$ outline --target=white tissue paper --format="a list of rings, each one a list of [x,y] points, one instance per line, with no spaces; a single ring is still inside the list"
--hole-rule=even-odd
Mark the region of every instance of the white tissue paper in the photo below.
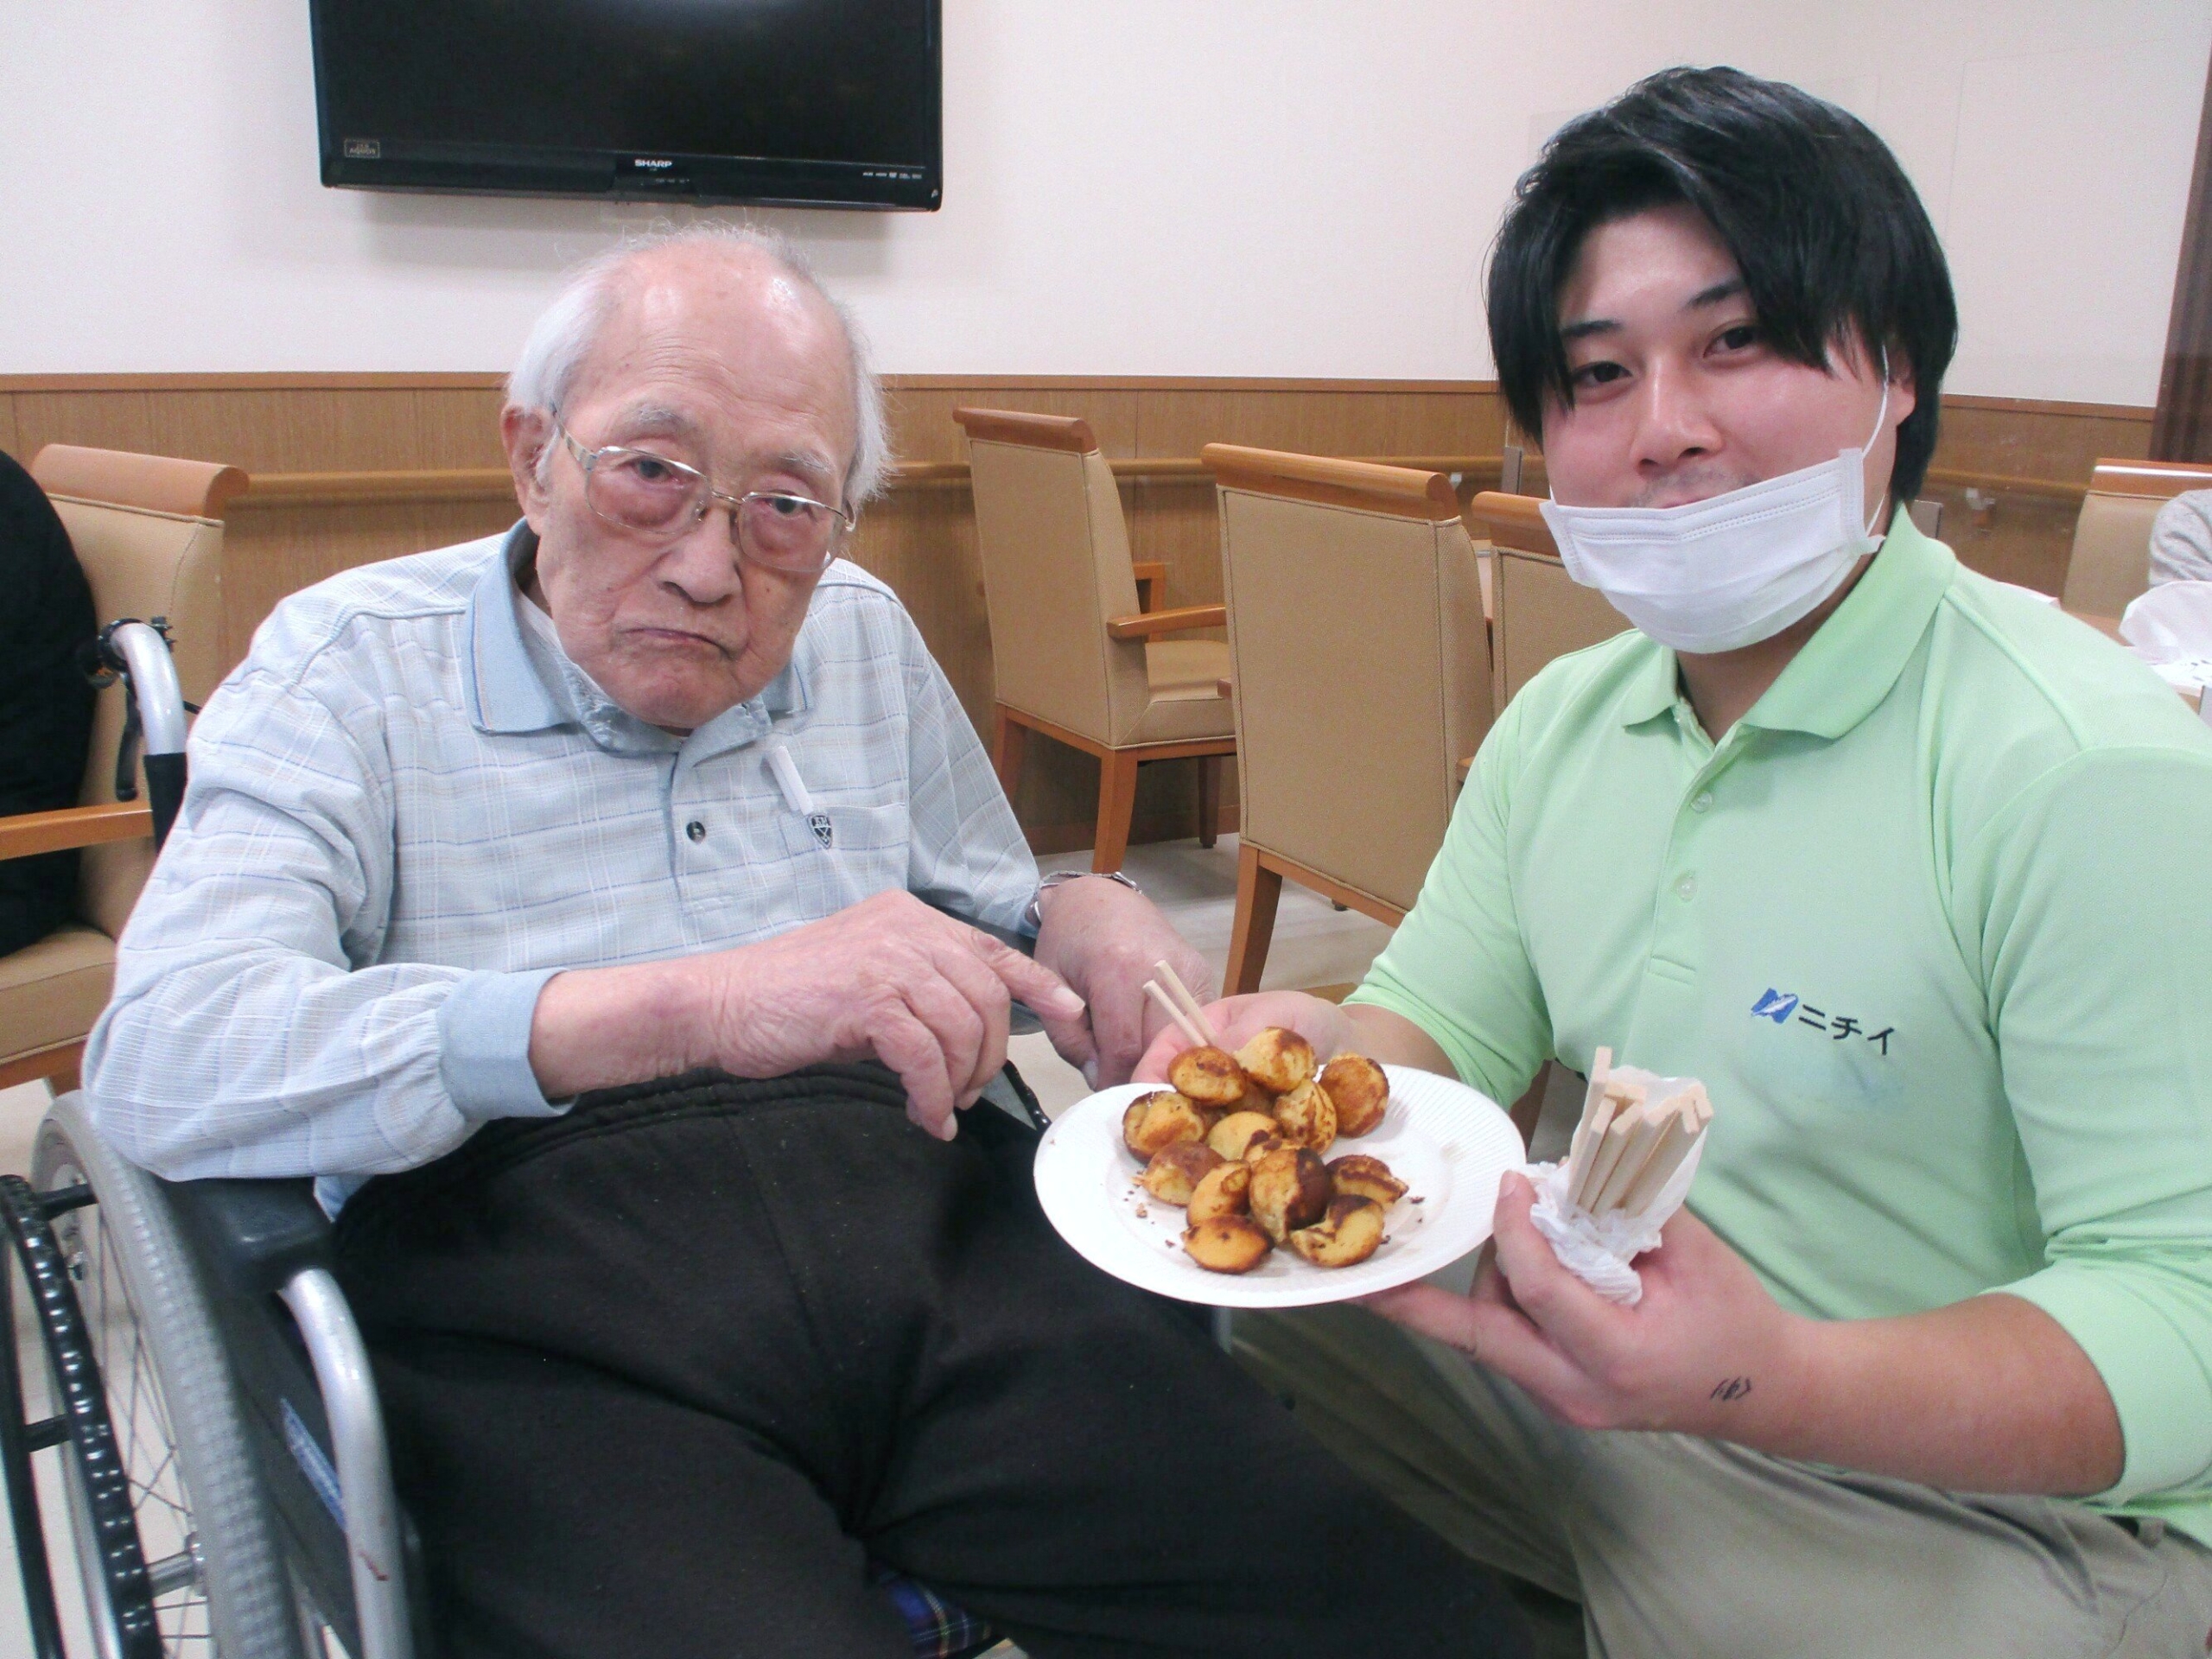
[[[2130,603],[2118,623],[2120,637],[2134,650],[2152,662],[2212,657],[2212,581],[2170,582],[2152,588]]]
[[[2120,631],[2129,649],[2196,707],[2208,723],[2212,723],[2212,581],[2169,582],[2156,586],[2131,603],[2120,620]]]
[[[1634,1213],[1616,1209],[1599,1217],[1567,1200],[1567,1162],[1532,1164],[1522,1168],[1538,1195],[1530,1217],[1563,1265],[1608,1300],[1629,1307],[1639,1303],[1643,1292],[1641,1277],[1632,1264],[1636,1257],[1660,1245],[1662,1228],[1683,1204],[1701,1161],[1706,1136],[1700,1133],[1678,1169],[1646,1206]],[[1658,1077],[1639,1068],[1617,1065],[1607,1076],[1645,1086],[1648,1100],[1655,1103],[1684,1091],[1694,1079]]]

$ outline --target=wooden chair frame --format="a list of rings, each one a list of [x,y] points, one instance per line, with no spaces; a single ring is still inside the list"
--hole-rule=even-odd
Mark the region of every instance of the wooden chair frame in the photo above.
[[[2191,490],[2212,487],[2212,463],[2169,461],[2103,457],[2095,461],[2088,489],[2093,493],[2164,500]]]
[[[1004,703],[995,704],[993,760],[1001,787],[1011,800],[1026,754],[1028,736],[1033,731],[1067,745],[1100,760],[1101,778],[1092,863],[1094,873],[1118,871],[1127,853],[1132,826],[1138,768],[1147,761],[1193,758],[1200,759],[1198,802],[1200,844],[1210,849],[1216,843],[1221,758],[1235,753],[1234,738],[1196,740],[1113,748]]]
[[[1092,869],[1099,874],[1118,870],[1127,854],[1133,821],[1138,770],[1147,761],[1198,758],[1198,841],[1206,849],[1217,844],[1222,759],[1236,753],[1234,736],[1113,747],[1001,701],[994,703],[993,763],[1003,791],[1013,799],[1033,731],[1092,756],[1100,762],[1099,802],[1094,836]],[[1081,418],[963,407],[952,410],[952,417],[972,441],[995,442],[1086,454],[1098,449],[1094,432]],[[1161,609],[1166,575],[1166,562],[1131,560],[1140,599],[1140,613],[1106,620],[1106,636],[1117,643],[1143,640],[1166,634],[1226,626],[1227,607],[1218,604]]]
[[[1240,843],[1234,919],[1224,983],[1224,995],[1246,995],[1259,990],[1272,938],[1283,882],[1287,878],[1332,901],[1395,929],[1407,912],[1358,889],[1351,887],[1285,856],[1244,842]]]
[[[1433,524],[1460,518],[1460,505],[1448,478],[1440,474],[1374,463],[1256,449],[1215,442],[1204,447],[1200,454],[1221,487],[1255,489],[1272,495],[1394,515]],[[1283,881],[1287,880],[1395,929],[1404,918],[1404,910],[1281,854],[1246,841],[1241,842],[1232,932],[1224,977],[1224,995],[1257,992],[1272,940]]]

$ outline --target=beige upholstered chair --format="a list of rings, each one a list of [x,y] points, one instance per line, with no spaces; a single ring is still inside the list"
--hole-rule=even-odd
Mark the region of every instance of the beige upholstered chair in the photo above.
[[[2147,590],[2150,533],[2158,512],[2172,497],[2187,491],[2212,488],[2212,467],[2202,464],[2102,458],[2097,461],[2076,526],[2062,594],[2062,605],[2070,613],[2117,620],[2130,601]]]
[[[1224,988],[1231,995],[1258,989],[1284,878],[1394,926],[1411,906],[1442,839],[1457,787],[1457,762],[1474,752],[1491,718],[1491,664],[1476,561],[1450,480],[1438,473],[1211,444],[1201,454],[1216,476],[1233,667],[1242,806],[1238,889]]]
[[[247,475],[235,467],[55,444],[41,449],[30,473],[54,500],[87,576],[99,620],[167,618],[183,695],[195,704],[210,693],[222,669],[220,566],[224,505],[247,486]],[[153,862],[151,825],[143,798],[127,805],[115,800],[114,770],[125,710],[119,684],[100,693],[79,807],[0,819],[0,857],[13,858],[73,846],[83,848],[79,919],[0,961],[0,1087],[49,1078],[57,1093],[74,1087],[85,1039],[111,990],[115,942]]]
[[[1532,677],[1554,658],[1600,642],[1626,630],[1630,625],[1595,590],[1574,582],[1567,574],[1536,498],[1487,492],[1474,496],[1466,512],[1474,531],[1487,537],[1492,554],[1492,648],[1495,705],[1502,709]]]
[[[1229,646],[1215,640],[1165,640],[1160,635],[1222,626],[1226,615],[1222,605],[1141,611],[1118,488],[1087,424],[1079,419],[965,408],[952,411],[966,435],[995,673],[995,761],[1002,786],[1013,796],[1029,731],[1039,732],[1098,758],[1102,777],[1092,868],[1117,870],[1127,849],[1139,765],[1149,760],[1201,756],[1200,840],[1214,840],[1214,767],[1235,748],[1230,705],[1222,683],[1229,671]]]

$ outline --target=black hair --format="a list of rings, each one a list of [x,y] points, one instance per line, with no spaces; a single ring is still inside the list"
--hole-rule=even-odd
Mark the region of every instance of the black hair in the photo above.
[[[1558,295],[1586,235],[1595,226],[1666,204],[1685,203],[1703,216],[1733,256],[1768,344],[1784,358],[1827,371],[1831,346],[1853,343],[1911,367],[1916,408],[1898,428],[1891,499],[1908,503],[1919,491],[1936,447],[1942,380],[1955,348],[1958,317],[1946,259],[1922,202],[1889,149],[1858,118],[1795,87],[1726,68],[1674,68],[1647,77],[1611,104],[1562,127],[1520,181],[1492,250],[1487,281],[1489,329],[1502,392],[1516,423],[1536,436],[1548,398],[1571,407],[1573,391],[1557,311]]]

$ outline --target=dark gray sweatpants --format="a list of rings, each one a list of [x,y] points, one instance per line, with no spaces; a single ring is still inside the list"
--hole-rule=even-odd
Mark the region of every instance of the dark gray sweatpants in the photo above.
[[[338,1230],[343,1281],[369,1338],[392,1424],[399,1494],[422,1530],[437,1622],[451,1656],[905,1656],[903,1628],[866,1578],[869,1560],[890,1565],[1000,1626],[1033,1656],[1469,1656],[1522,1650],[1496,1583],[1350,1474],[1209,1341],[1200,1322],[1095,1271],[1043,1221],[1030,1180],[1034,1132],[988,1105],[967,1113],[957,1140],[940,1144],[907,1122],[896,1080],[877,1066],[823,1067],[768,1083],[697,1078],[588,1098],[561,1120],[493,1123],[437,1165],[372,1183],[346,1209]]]

